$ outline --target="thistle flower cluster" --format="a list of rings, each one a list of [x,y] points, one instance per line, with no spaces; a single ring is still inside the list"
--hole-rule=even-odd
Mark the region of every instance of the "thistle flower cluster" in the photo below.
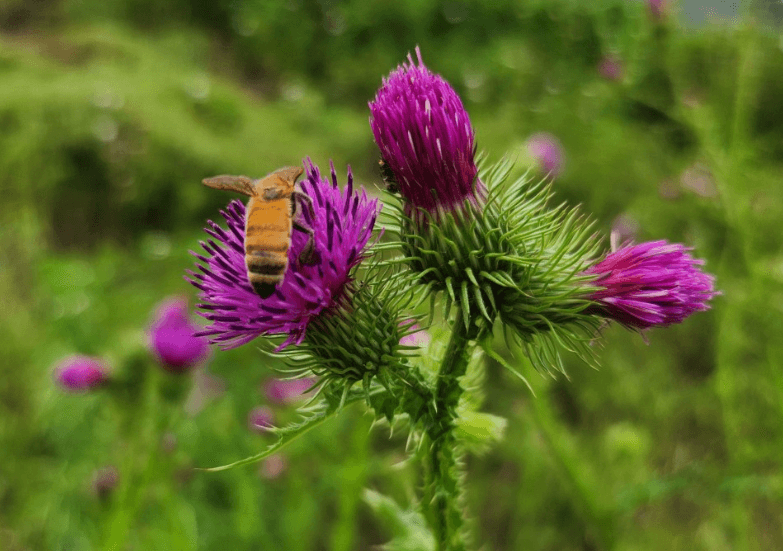
[[[309,241],[306,233],[294,230],[288,253],[288,268],[273,294],[262,299],[248,282],[245,260],[245,206],[233,200],[222,213],[226,227],[210,221],[196,267],[187,278],[199,291],[201,315],[210,323],[198,334],[225,349],[236,347],[263,336],[262,350],[286,360],[292,383],[317,388],[301,423],[284,429],[272,428],[268,410],[253,411],[249,422],[255,429],[273,432],[284,443],[344,404],[364,397],[379,417],[393,421],[397,413],[407,414],[412,433],[419,431],[419,442],[428,441],[429,480],[421,503],[440,548],[457,548],[462,515],[458,505],[460,452],[455,431],[463,379],[472,360],[471,343],[478,343],[489,353],[494,329],[501,325],[538,368],[563,370],[558,351],[562,346],[590,361],[594,352],[590,345],[599,327],[611,319],[636,330],[667,326],[708,308],[714,293],[714,278],[701,270],[703,262],[691,257],[686,246],[659,241],[626,246],[602,257],[599,238],[586,215],[564,205],[552,207],[552,179],[562,169],[563,151],[554,137],[539,133],[528,143],[530,156],[536,158],[549,177],[537,182],[517,173],[508,159],[489,166],[476,158],[475,133],[457,92],[440,76],[430,72],[417,52],[388,76],[370,105],[370,127],[380,151],[383,176],[388,182],[386,242],[371,239],[380,205],[355,185],[349,168],[346,187],[340,188],[333,165],[328,179],[307,159],[301,190],[312,202],[312,212],[305,212],[303,222],[312,233],[315,263],[298,262]],[[425,350],[429,341],[416,308],[429,298],[431,320],[438,302],[452,330],[435,380],[428,379],[409,358]],[[263,459],[278,448],[274,447],[239,464]],[[368,260],[375,252],[391,252],[395,257]]]
[[[590,356],[588,341],[606,318],[640,329],[680,322],[695,311],[705,310],[714,294],[712,277],[700,271],[701,262],[690,257],[683,246],[656,242],[622,248],[599,261],[599,241],[588,219],[575,209],[550,206],[551,186],[547,181],[533,182],[523,176],[511,177],[513,166],[508,160],[479,170],[475,148],[475,132],[457,92],[440,76],[428,70],[417,47],[415,60],[411,57],[387,77],[370,105],[370,127],[380,151],[386,176],[397,184],[401,198],[389,201],[392,221],[385,229],[397,240],[375,247],[400,251],[414,283],[422,284],[433,305],[441,295],[446,318],[455,305],[472,338],[491,331],[496,320],[504,324],[540,367],[559,363],[554,342]],[[302,189],[313,201],[314,210],[305,220],[312,227],[318,260],[314,266],[297,262],[308,238],[298,231],[293,234],[286,277],[269,299],[257,296],[247,280],[244,253],[244,206],[235,200],[222,212],[227,228],[210,221],[197,269],[188,279],[201,291],[201,315],[211,322],[201,334],[224,348],[233,348],[261,336],[281,336],[276,352],[297,344],[309,359],[299,364],[301,376],[335,377],[357,382],[391,362],[411,326],[402,330],[400,304],[392,304],[385,280],[356,285],[354,270],[367,256],[378,209],[377,201],[355,189],[350,169],[346,189],[340,190],[333,165],[328,181],[308,159]],[[562,149],[554,137],[538,133],[528,142],[529,151],[553,177],[562,169]]]

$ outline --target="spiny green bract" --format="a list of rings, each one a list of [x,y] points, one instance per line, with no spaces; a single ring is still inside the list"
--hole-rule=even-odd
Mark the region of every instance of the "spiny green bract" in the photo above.
[[[477,327],[473,334],[488,333],[497,321],[526,352],[535,366],[548,371],[552,368],[563,371],[557,348],[564,347],[592,363],[592,352],[587,343],[602,322],[598,317],[582,313],[591,302],[585,297],[593,288],[590,284],[592,277],[582,273],[597,256],[598,242],[590,222],[575,209],[562,204],[550,208],[552,192],[547,181],[532,182],[524,175],[511,180],[512,161],[504,160],[481,171],[480,177],[487,187],[487,197],[483,204],[476,206],[466,202],[462,207],[435,217],[422,213],[423,224],[406,216],[398,203],[392,207],[401,223],[386,229],[398,238],[395,243],[386,243],[383,247],[400,249],[404,256],[389,262],[406,264],[430,292],[433,308],[437,295],[444,297],[444,317],[448,318],[451,307],[455,304],[465,325]]]
[[[305,339],[299,347],[274,353],[287,359],[289,374],[295,376],[315,375],[319,380],[320,391],[329,399],[344,397],[354,384],[361,381],[370,404],[370,390],[376,382],[394,394],[395,387],[425,384],[414,380],[406,359],[415,353],[416,347],[399,344],[402,338],[414,332],[414,325],[418,319],[406,313],[414,298],[411,284],[390,285],[391,275],[389,269],[377,269],[377,265],[368,269],[366,280],[357,284],[340,306],[327,316],[320,316],[310,324]]]

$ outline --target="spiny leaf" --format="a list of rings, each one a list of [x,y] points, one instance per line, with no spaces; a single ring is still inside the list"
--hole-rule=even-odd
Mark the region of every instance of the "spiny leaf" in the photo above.
[[[229,464],[210,468],[198,468],[197,470],[209,472],[220,472],[258,462],[275,453],[290,443],[337,414],[341,408],[333,408],[321,407],[314,411],[306,413],[300,422],[282,428],[278,428],[273,430],[279,437],[277,441],[258,454],[243,459]],[[364,392],[354,392],[344,400],[343,406],[366,399]]]

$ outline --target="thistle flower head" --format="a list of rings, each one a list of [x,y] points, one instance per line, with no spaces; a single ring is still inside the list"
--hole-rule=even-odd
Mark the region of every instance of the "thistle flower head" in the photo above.
[[[607,255],[604,259],[587,269],[585,273],[598,276],[592,284],[601,289],[591,294],[590,298],[596,302],[604,315],[627,326],[640,329],[663,327],[680,322],[695,312],[709,309],[708,301],[717,294],[714,289],[714,276],[701,271],[704,260],[695,259],[688,253],[690,249],[680,244],[672,244],[661,240],[626,246]]]
[[[185,372],[205,359],[209,353],[207,341],[203,338],[195,335],[201,328],[189,320],[187,301],[183,298],[173,298],[165,301],[158,307],[157,312],[149,333],[150,347],[166,370],[176,373]]]
[[[477,178],[478,171],[474,159],[475,147],[474,132],[468,116],[457,93],[441,76],[432,73],[423,63],[418,46],[416,50],[418,65],[408,55],[408,62],[400,66],[385,79],[374,100],[369,103],[371,129],[384,161],[395,177],[401,194],[407,201],[410,213],[420,208],[432,213],[442,210],[448,211],[460,207],[467,199],[476,202],[483,192],[483,185]]]
[[[279,348],[303,341],[309,324],[315,319],[328,314],[344,302],[352,281],[351,271],[365,256],[365,247],[370,238],[377,214],[377,200],[370,200],[365,191],[354,190],[352,174],[349,167],[347,186],[342,190],[338,187],[336,173],[332,164],[330,181],[323,177],[309,159],[305,163],[306,177],[301,184],[301,190],[312,199],[314,217],[304,208],[305,223],[312,229],[317,262],[311,265],[300,263],[298,259],[309,239],[302,232],[294,231],[288,254],[288,269],[283,280],[270,297],[262,298],[256,294],[248,281],[244,247],[245,229],[245,205],[233,200],[222,214],[228,225],[227,230],[211,221],[206,231],[212,239],[201,243],[207,255],[193,253],[200,261],[197,265],[199,272],[189,272],[190,282],[200,290],[202,316],[211,322],[201,334],[210,337],[210,342],[219,344],[225,349],[237,347],[262,335],[285,335],[286,339]]]
[[[87,391],[97,387],[104,383],[108,378],[108,373],[103,362],[95,358],[80,355],[76,355],[68,358],[59,363],[55,370],[55,378],[58,384],[65,390],[75,392]]]

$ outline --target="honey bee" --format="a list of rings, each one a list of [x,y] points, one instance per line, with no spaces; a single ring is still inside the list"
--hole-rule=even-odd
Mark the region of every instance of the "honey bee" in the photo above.
[[[302,205],[309,209],[310,219],[314,219],[313,205],[309,196],[296,189],[295,182],[303,172],[302,167],[284,167],[260,179],[252,180],[245,176],[221,175],[204,179],[201,183],[212,188],[238,192],[251,197],[247,204],[245,224],[245,259],[249,281],[257,294],[263,298],[269,297],[283,279],[288,266],[288,250],[291,244],[292,228],[308,234],[308,241],[298,260],[307,264],[311,264],[316,256],[313,241],[313,230],[301,223]]]

